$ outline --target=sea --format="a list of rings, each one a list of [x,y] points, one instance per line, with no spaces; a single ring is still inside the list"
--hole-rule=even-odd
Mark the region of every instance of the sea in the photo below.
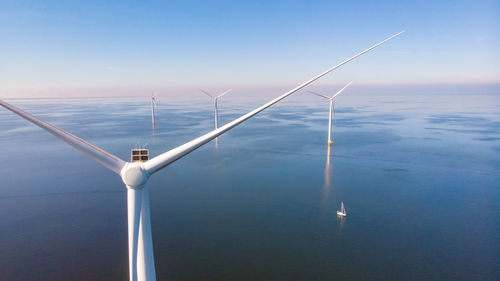
[[[500,280],[500,86],[494,91],[421,90],[401,89],[390,91],[356,91],[352,89],[335,98],[335,119],[333,123],[333,144],[328,148],[328,101],[302,91],[282,101],[153,175],[150,180],[151,216],[157,280]],[[126,189],[119,176],[48,133],[4,108],[0,110],[0,280],[128,280]],[[127,161],[133,148],[146,147],[154,157],[208,132],[214,128],[213,102],[202,94],[186,97],[157,93],[156,128],[152,129],[149,97],[10,98],[6,101],[91,143]],[[266,95],[238,94],[237,89],[219,100],[219,125],[225,124],[280,94]],[[341,218],[336,213],[343,201],[348,216]],[[324,88],[324,93],[331,96],[337,88]]]

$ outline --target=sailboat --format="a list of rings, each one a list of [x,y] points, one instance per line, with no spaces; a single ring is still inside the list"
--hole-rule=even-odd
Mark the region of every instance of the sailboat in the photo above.
[[[344,207],[343,201],[342,200],[341,207],[340,211],[337,211],[337,215],[344,217],[346,216],[346,211]]]

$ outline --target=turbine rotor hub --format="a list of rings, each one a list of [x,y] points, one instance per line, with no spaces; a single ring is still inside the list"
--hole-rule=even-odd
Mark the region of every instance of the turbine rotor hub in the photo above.
[[[124,168],[121,173],[122,181],[126,184],[127,188],[138,189],[142,188],[143,186],[147,181],[149,177],[148,173],[146,171],[142,166],[140,162],[136,162],[132,163],[128,163]]]

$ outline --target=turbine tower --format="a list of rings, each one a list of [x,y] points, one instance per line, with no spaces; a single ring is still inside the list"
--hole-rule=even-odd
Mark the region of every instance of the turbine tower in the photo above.
[[[152,122],[153,130],[155,127],[155,113],[156,101],[156,97],[154,92],[153,91],[151,98],[151,108]]]
[[[348,86],[352,84],[352,81],[345,86],[331,97],[318,93],[310,91],[308,92],[316,95],[329,100],[330,105],[329,108],[329,119],[328,138],[328,147],[329,145],[330,147],[333,142],[331,137],[332,127],[332,112],[335,123],[336,123],[334,106],[333,99],[345,90]]]
[[[204,90],[201,89],[199,90],[208,96],[213,99],[214,105],[214,113],[215,125],[215,129],[219,128],[218,127],[218,109],[217,104],[218,98],[219,98],[223,96],[232,90],[233,89],[229,89],[219,95],[214,97],[213,95],[208,92]]]
[[[129,277],[131,281],[151,281],[156,279],[151,230],[149,193],[148,180],[155,173],[207,143],[281,100],[298,91],[341,66],[403,33],[402,31],[344,61],[250,112],[228,123],[221,127],[153,158],[149,160],[149,151],[145,149],[133,149],[130,163],[125,161],[60,128],[46,122],[0,99],[0,105],[44,129],[85,154],[119,175],[126,187],[127,195],[128,244],[129,250]]]

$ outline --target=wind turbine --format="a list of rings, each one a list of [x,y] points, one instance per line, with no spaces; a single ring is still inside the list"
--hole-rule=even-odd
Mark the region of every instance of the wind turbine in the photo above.
[[[128,241],[129,253],[129,277],[131,281],[150,281],[156,279],[151,231],[149,190],[148,183],[150,176],[205,144],[254,116],[260,112],[317,80],[348,62],[398,36],[405,31],[402,31],[342,62],[263,105],[215,130],[209,132],[197,138],[153,158],[149,160],[149,151],[145,149],[133,149],[130,162],[125,161],[62,129],[40,119],[0,99],[0,105],[44,129],[119,175],[126,186],[127,196]]]
[[[151,98],[151,108],[152,122],[153,130],[155,127],[155,113],[156,101],[156,97],[154,92],[153,91]]]
[[[333,100],[333,99],[344,91],[348,86],[352,84],[352,81],[345,86],[331,97],[318,93],[310,91],[308,92],[316,95],[329,100],[330,101],[329,114],[329,121],[328,140],[328,146],[331,146],[332,142],[333,142],[331,138],[332,124],[332,111],[333,113],[333,117],[336,124],[334,105]]]
[[[233,89],[229,89],[215,97],[207,91],[201,89],[199,90],[208,96],[213,99],[214,103],[214,113],[215,125],[215,129],[219,128],[218,127],[218,109],[217,104],[218,98],[219,98],[223,96],[232,90]]]

